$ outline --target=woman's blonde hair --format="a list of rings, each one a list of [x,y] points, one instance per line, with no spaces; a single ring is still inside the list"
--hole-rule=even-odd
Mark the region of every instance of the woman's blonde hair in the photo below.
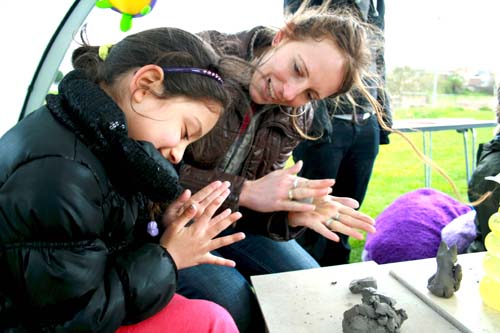
[[[339,101],[338,96],[344,94],[346,98],[354,107],[358,106],[352,94],[359,94],[367,100],[373,109],[381,128],[386,131],[398,134],[408,143],[422,161],[430,166],[444,177],[451,186],[454,193],[460,200],[464,201],[452,179],[448,176],[444,170],[422,153],[410,139],[403,133],[390,127],[387,123],[380,104],[370,93],[369,89],[384,89],[381,83],[380,75],[371,71],[370,66],[375,56],[371,50],[383,49],[383,32],[374,25],[364,22],[357,11],[344,6],[335,9],[331,9],[331,0],[324,0],[320,6],[310,6],[310,0],[304,0],[293,14],[285,9],[285,31],[288,37],[295,40],[304,40],[310,38],[317,40],[330,39],[338,46],[346,62],[343,82],[340,89],[326,99],[328,104],[336,106]],[[292,120],[295,128],[303,138],[311,140],[317,139],[319,137],[310,137],[296,122],[296,116],[301,114],[296,107],[292,112]]]
[[[353,105],[357,105],[352,95],[352,91],[356,91],[370,103],[384,129],[391,130],[385,123],[380,104],[370,93],[366,83],[374,84],[378,88],[380,83],[376,74],[370,71],[370,66],[373,61],[373,55],[371,49],[376,47],[380,39],[381,32],[378,28],[363,21],[357,12],[347,7],[342,7],[335,9],[330,8],[330,0],[325,0],[321,6],[310,6],[310,0],[302,1],[296,12],[285,11],[285,26],[284,30],[288,38],[295,40],[312,39],[318,41],[326,39],[333,41],[340,51],[345,60],[344,77],[340,89],[327,98],[331,104],[336,104],[338,96],[344,95]],[[306,139],[316,139],[310,137],[294,122],[295,129]],[[297,109],[293,113],[297,115]]]

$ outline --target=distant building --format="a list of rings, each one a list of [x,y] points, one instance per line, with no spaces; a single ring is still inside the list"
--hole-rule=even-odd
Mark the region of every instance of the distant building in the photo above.
[[[467,69],[462,69],[457,71],[464,79],[464,88],[471,91],[489,93],[494,93],[495,87],[495,76],[493,72],[489,70]]]

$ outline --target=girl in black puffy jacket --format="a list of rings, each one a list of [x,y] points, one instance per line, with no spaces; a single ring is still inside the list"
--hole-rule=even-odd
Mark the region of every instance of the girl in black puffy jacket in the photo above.
[[[192,196],[188,190],[181,193],[174,165],[181,160],[186,146],[211,130],[229,101],[227,89],[242,70],[236,68],[245,65],[240,61],[223,61],[194,35],[175,28],[161,28],[144,31],[127,37],[113,46],[91,47],[85,44],[73,53],[74,71],[68,73],[60,84],[58,95],[47,95],[46,104],[18,123],[0,139],[0,332],[125,332],[206,331],[233,332],[237,330],[233,320],[225,310],[214,303],[186,299],[176,294],[177,270],[200,264],[234,266],[234,262],[211,255],[210,251],[243,239],[242,233],[216,238],[218,234],[241,216],[228,210],[212,217],[229,192],[229,182],[215,181]]]

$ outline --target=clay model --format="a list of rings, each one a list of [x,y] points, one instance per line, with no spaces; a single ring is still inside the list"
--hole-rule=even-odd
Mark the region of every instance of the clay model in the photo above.
[[[445,242],[441,241],[436,258],[437,264],[437,272],[429,278],[427,287],[430,292],[436,296],[445,298],[449,298],[453,295],[455,291],[459,290],[460,284],[462,277],[462,269],[460,265],[456,264],[457,260],[457,246],[455,245],[449,248]]]
[[[342,323],[343,333],[373,333],[400,332],[400,328],[402,324],[408,317],[406,311],[402,309],[395,309],[396,301],[390,297],[377,292],[376,287],[376,281],[373,277],[366,278],[352,281],[349,288],[354,293],[362,293],[362,304],[357,304],[345,312]]]
[[[350,285],[349,286],[350,291],[354,294],[359,294],[365,288],[370,287],[376,289],[377,289],[377,283],[375,278],[371,277],[368,277],[360,279],[351,281]]]

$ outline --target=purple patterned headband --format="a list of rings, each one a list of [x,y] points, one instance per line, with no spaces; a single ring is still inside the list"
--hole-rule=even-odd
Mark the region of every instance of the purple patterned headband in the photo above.
[[[193,67],[170,67],[166,68],[163,68],[164,72],[167,73],[190,73],[202,75],[212,78],[216,80],[221,84],[223,84],[223,81],[221,77],[216,73],[206,69],[197,68]]]

